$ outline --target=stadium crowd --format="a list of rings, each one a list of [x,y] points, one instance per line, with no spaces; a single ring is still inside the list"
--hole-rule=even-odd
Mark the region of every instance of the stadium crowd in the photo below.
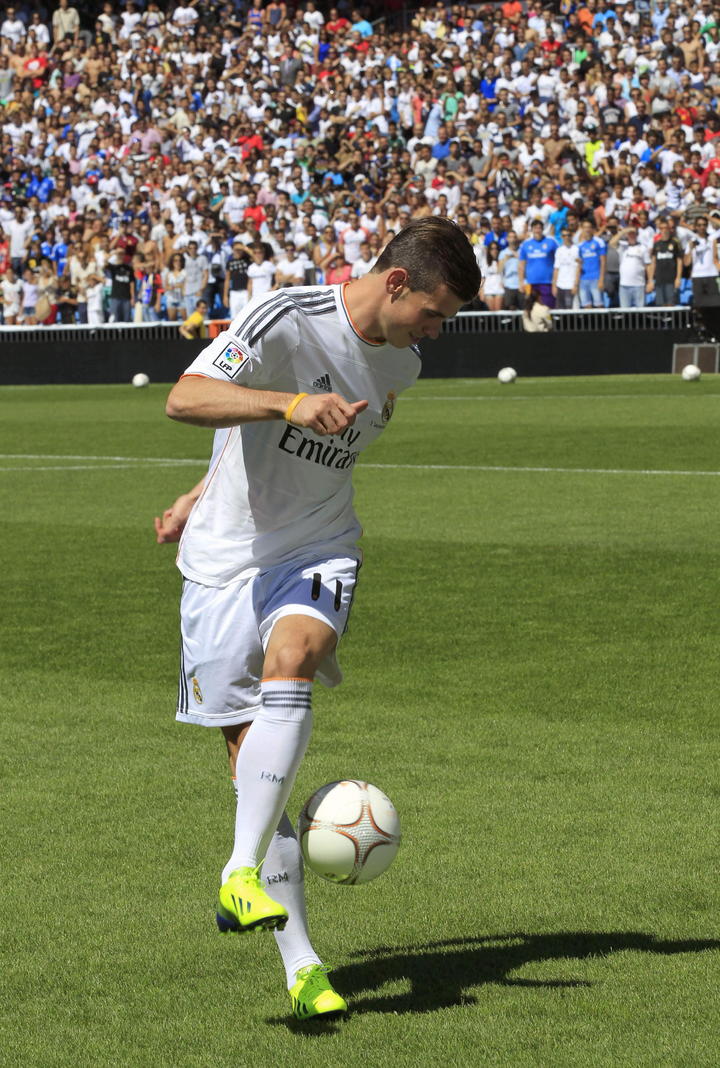
[[[475,305],[493,310],[519,308],[529,290],[549,308],[719,303],[720,171],[720,10],[713,1],[567,0],[544,6],[531,0],[404,7],[253,0],[118,0],[72,6],[71,0],[7,4],[0,20],[0,295],[5,323],[132,321],[234,315],[250,297],[278,286],[351,280],[370,270],[385,240],[413,218],[446,215],[468,234],[485,277]]]

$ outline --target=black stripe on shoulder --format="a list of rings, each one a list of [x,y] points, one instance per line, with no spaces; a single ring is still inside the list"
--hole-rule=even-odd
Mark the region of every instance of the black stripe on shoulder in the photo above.
[[[258,321],[278,307],[279,303],[284,303],[287,299],[284,291],[280,291],[264,302],[243,321],[237,331],[235,336],[240,337],[246,337]]]
[[[246,340],[261,321],[274,314],[280,305],[291,301],[301,308],[309,307],[327,301],[334,301],[333,291],[329,289],[310,290],[303,293],[295,293],[286,289],[279,291],[261,305],[249,318],[244,321],[236,332],[236,336],[241,337]]]
[[[286,314],[296,309],[294,302],[291,302],[284,306],[269,320],[258,325],[256,330],[248,340],[250,345],[254,346],[264,335],[269,330]],[[333,300],[332,304],[310,308],[300,308],[304,315],[311,316],[327,315],[335,311],[336,307]]]

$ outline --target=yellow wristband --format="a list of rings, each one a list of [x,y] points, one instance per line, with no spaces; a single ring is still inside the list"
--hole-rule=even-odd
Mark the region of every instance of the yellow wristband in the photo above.
[[[305,392],[301,392],[296,395],[288,407],[284,414],[284,419],[289,422],[291,421],[291,417],[296,408],[303,399],[309,395]]]

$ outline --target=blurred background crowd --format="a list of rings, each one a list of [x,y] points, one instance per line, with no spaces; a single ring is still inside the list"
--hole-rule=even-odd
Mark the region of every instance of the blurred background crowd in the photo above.
[[[392,0],[362,4],[249,0],[108,0],[30,2],[6,5],[0,17],[0,297],[5,325],[177,320],[190,337],[204,318],[233,316],[251,296],[280,286],[348,281],[370,270],[383,244],[411,219],[437,213],[453,219],[471,239],[485,277],[474,306],[495,311],[522,307],[528,290],[544,308],[665,305],[718,306],[720,211],[720,10],[712,0],[615,0],[408,5]]]

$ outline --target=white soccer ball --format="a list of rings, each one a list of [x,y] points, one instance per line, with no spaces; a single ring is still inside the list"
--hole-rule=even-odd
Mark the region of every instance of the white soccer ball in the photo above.
[[[699,367],[693,364],[688,364],[683,368],[681,374],[684,381],[698,381],[701,377],[701,372]]]
[[[508,384],[514,382],[517,377],[517,372],[511,367],[503,367],[498,373],[497,377],[500,382],[504,384]]]
[[[389,798],[374,785],[358,780],[344,780],[327,784],[316,791],[303,806],[298,822],[298,836],[306,864],[318,875],[331,882],[347,885],[369,882],[387,870],[397,853],[401,839],[398,813]]]
[[[132,379],[132,385],[137,388],[143,388],[148,386],[150,381],[148,375],[144,373],[136,373]]]

